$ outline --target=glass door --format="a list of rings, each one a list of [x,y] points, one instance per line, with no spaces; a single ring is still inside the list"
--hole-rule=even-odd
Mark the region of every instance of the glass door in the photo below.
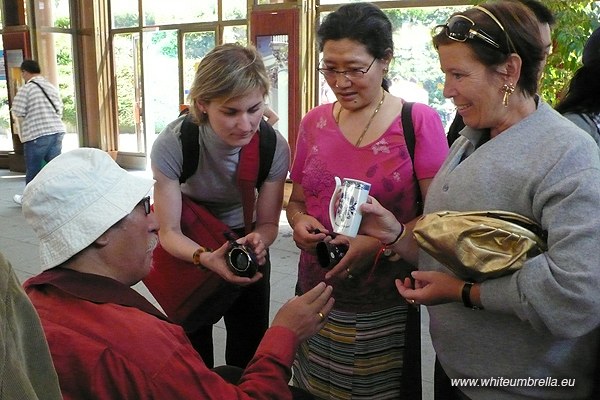
[[[144,151],[144,142],[142,114],[141,78],[140,57],[140,35],[136,33],[114,34],[113,41],[114,69],[116,87],[118,130],[118,146],[110,146],[115,150],[135,153]]]
[[[287,139],[293,154],[295,150],[296,133],[300,118],[300,101],[301,93],[299,87],[300,78],[299,57],[299,16],[297,8],[273,11],[252,11],[251,37],[262,56],[271,79],[271,92],[269,98],[269,106],[280,116],[276,127],[280,132]]]
[[[143,82],[144,94],[143,109],[145,137],[147,142],[147,150],[150,150],[156,137],[165,127],[169,123],[177,117],[180,98],[179,93],[180,84],[179,75],[179,51],[178,30],[164,30],[144,31],[143,36]]]

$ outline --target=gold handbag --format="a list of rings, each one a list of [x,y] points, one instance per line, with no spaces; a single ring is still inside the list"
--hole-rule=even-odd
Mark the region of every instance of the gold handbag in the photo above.
[[[423,215],[416,223],[413,233],[420,247],[463,279],[477,282],[511,273],[521,268],[525,260],[547,250],[546,235],[536,222],[519,214],[503,211],[479,211],[467,212],[442,211]]]

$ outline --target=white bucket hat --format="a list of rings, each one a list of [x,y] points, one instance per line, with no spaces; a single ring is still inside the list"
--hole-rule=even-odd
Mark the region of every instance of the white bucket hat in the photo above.
[[[40,241],[41,271],[55,267],[87,247],[118,221],[127,216],[148,193],[154,184],[154,180],[136,176],[119,167],[107,153],[98,149],[88,148],[80,148],[62,154],[51,161],[40,172],[26,187],[23,196],[22,210],[27,221],[36,233]]]

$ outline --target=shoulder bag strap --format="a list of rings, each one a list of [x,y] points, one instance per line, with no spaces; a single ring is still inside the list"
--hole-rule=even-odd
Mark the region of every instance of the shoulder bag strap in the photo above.
[[[262,120],[259,126],[259,129],[250,142],[241,150],[237,181],[241,191],[244,214],[245,232],[247,234],[251,232],[256,198],[255,195],[255,188],[259,190],[262,184],[268,175],[271,168],[274,156],[276,144],[276,135],[275,131],[266,121]]]
[[[37,82],[33,80],[29,81],[29,82],[34,84],[39,87],[52,106],[56,113],[58,113],[58,109],[57,108],[52,101],[46,92],[41,85]]]

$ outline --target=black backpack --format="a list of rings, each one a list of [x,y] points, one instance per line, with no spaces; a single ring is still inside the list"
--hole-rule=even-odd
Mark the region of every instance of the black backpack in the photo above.
[[[181,134],[180,138],[182,147],[183,156],[182,173],[179,179],[180,183],[183,183],[196,172],[198,165],[200,148],[198,139],[199,131],[198,125],[194,123],[188,114],[184,120],[181,127]],[[259,170],[256,185],[258,190],[266,179],[271,168],[275,152],[277,140],[274,128],[262,119],[259,126]]]

